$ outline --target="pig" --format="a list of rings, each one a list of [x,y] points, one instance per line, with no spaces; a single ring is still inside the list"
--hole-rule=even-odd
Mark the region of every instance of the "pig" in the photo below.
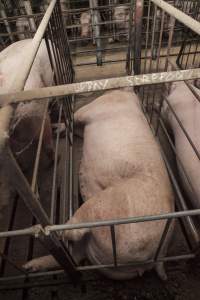
[[[101,18],[100,14],[98,10],[93,10],[92,15],[90,11],[85,11],[81,13],[80,18],[80,24],[81,26],[80,31],[80,35],[82,39],[86,39],[92,37],[93,35],[93,44],[98,44],[96,45],[100,47],[100,39],[95,39],[100,36],[100,25],[97,25],[101,22]],[[88,44],[88,41],[86,40],[81,42],[83,43],[81,44]],[[91,24],[98,24],[96,25],[94,25],[93,30],[92,32],[92,28]]]
[[[200,173],[200,164],[199,160],[186,136],[174,116],[170,108],[166,103],[163,109],[163,114],[168,124],[171,128],[174,136],[176,152],[191,183],[192,187],[189,183],[181,166],[179,160],[177,160],[177,164],[179,171],[180,176],[182,180],[183,186],[189,197],[191,203],[194,208],[200,208],[200,187],[199,183]],[[200,152],[200,138],[198,133],[200,125],[200,105],[198,101],[194,95],[188,87],[184,82],[174,82],[171,86],[167,98],[172,108],[177,115],[186,131],[196,148],[199,154]],[[200,90],[190,83],[195,92],[200,96]],[[196,83],[197,87],[199,82],[197,79]]]
[[[82,13],[81,13],[80,17],[81,33],[81,38],[86,38],[90,37],[91,33],[91,16],[90,11],[86,11]]]
[[[23,39],[27,38],[27,33],[29,38],[30,36],[30,25],[28,20],[26,19],[28,18],[18,18],[18,20],[16,22],[16,26],[18,33],[18,38],[19,40],[23,40]]]
[[[79,173],[80,189],[84,203],[66,224],[72,224],[149,215],[174,212],[174,199],[168,176],[160,151],[139,104],[139,100],[136,94],[125,91],[116,90],[105,94],[94,101],[78,110],[74,115],[75,129],[83,129],[83,154]],[[167,220],[121,225],[115,226],[117,259],[119,264],[125,264],[131,262],[141,262],[153,258],[155,254]],[[113,257],[110,228],[108,227],[64,231],[64,237],[72,242],[73,256],[77,264],[85,257],[94,265],[113,264]],[[121,268],[109,268],[100,270],[105,276],[117,280],[124,280],[140,275],[147,269],[151,269],[153,265],[145,265],[139,266],[125,266]],[[37,271],[54,267],[58,265],[53,256],[45,256],[31,261],[24,265],[25,270]],[[163,264],[159,262],[156,266],[157,273],[166,280]],[[171,227],[166,243],[161,255],[165,253],[173,227]]]
[[[121,6],[122,5],[114,7],[113,12],[113,20],[115,23],[115,31],[116,37],[115,35],[113,40],[113,38],[109,38],[109,42],[118,41],[120,41],[124,39],[124,36],[118,34],[126,34],[126,35],[125,39],[128,40],[129,38],[129,31],[130,23],[129,25],[130,15],[130,8],[127,6],[125,5]],[[134,27],[134,12],[132,18],[132,24]]]
[[[17,105],[11,124],[10,131],[10,146],[21,167],[24,172],[31,172],[34,163],[37,146],[39,138],[43,115],[46,103],[46,101],[40,101],[39,100],[25,103],[21,103]],[[2,94],[14,91],[15,87],[15,81],[17,74],[24,60],[24,55],[30,49],[32,40],[30,39],[15,42],[0,53],[0,93]],[[45,43],[46,42],[42,41],[24,88],[24,90],[28,90],[52,85],[53,80],[51,67]],[[45,125],[43,143],[42,147],[41,166],[43,163],[43,167],[48,167],[53,161],[54,154],[52,132],[49,115],[47,114]]]

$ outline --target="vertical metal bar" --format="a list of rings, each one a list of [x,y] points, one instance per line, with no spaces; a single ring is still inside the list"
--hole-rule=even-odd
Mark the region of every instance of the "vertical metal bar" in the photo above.
[[[45,124],[48,112],[49,100],[47,100],[45,104],[45,107],[42,121],[40,133],[38,145],[37,149],[36,158],[35,160],[33,174],[32,179],[31,188],[33,192],[34,194],[35,192],[37,182],[37,178],[39,166],[40,157],[42,148],[43,138],[44,131],[45,127]]]
[[[60,126],[62,113],[63,105],[61,102],[59,110],[58,125],[58,129],[56,139],[55,154],[54,165],[53,176],[52,189],[51,204],[50,219],[51,223],[54,223],[55,214],[56,196],[56,186],[57,176],[58,158],[59,143],[60,135]]]
[[[169,29],[169,35],[168,42],[167,51],[165,64],[164,71],[167,71],[168,65],[168,61],[170,53],[172,46],[172,42],[173,38],[174,30],[176,19],[174,17],[170,16],[170,20],[168,25]]]
[[[144,0],[136,0],[135,7],[135,12],[134,14],[135,20],[134,24],[135,28],[135,34],[134,51],[134,74],[137,75],[141,73],[141,52],[142,34],[142,26],[143,8]]]
[[[100,14],[98,10],[93,8],[97,8],[98,6],[98,1],[96,0],[89,0],[90,9],[92,22],[92,26],[93,40],[96,44],[97,49],[96,53],[97,65],[100,66],[102,65],[102,53],[100,49],[102,48],[101,45],[101,39],[99,38],[100,34],[100,24],[99,26],[100,20]]]
[[[25,13],[26,11],[27,15],[33,15],[33,13],[30,1],[24,1]],[[28,18],[28,23],[29,21],[31,31],[34,32],[36,31],[36,25],[34,19],[35,18]]]
[[[168,219],[165,225],[164,230],[161,237],[159,244],[154,257],[154,261],[158,261],[157,260],[159,257],[160,253],[162,250],[164,244],[167,237],[167,235],[169,231],[170,226],[173,220],[174,219]]]
[[[134,48],[133,50],[134,44],[134,37],[135,31],[134,33],[135,26],[133,26],[133,18],[134,0],[131,0],[131,3],[129,15],[129,28],[128,41],[128,45],[126,63],[126,71],[128,75],[130,75],[134,73],[133,71],[132,58],[133,56],[134,58]],[[135,23],[135,20],[134,21]]]
[[[115,232],[115,228],[114,225],[112,225],[110,226],[111,236],[112,246],[113,254],[113,258],[115,267],[117,267],[117,261],[116,246]]]
[[[155,4],[154,9],[153,24],[152,32],[151,43],[151,55],[150,60],[149,73],[152,72],[152,61],[154,57],[154,47],[155,35],[155,31],[157,16],[157,7]]]
[[[4,160],[3,165],[5,172],[5,176],[8,176],[10,179],[12,184],[14,185],[22,199],[23,199],[25,204],[36,219],[38,223],[44,226],[51,224],[43,208],[38,200],[32,192],[27,181],[23,175],[17,164],[17,163],[8,147],[5,147],[3,153]],[[76,280],[79,280],[79,275],[75,268],[75,264],[69,253],[60,240],[59,241],[56,234],[50,235],[49,236],[39,237],[41,241],[47,249],[55,258],[65,270],[69,275],[74,283],[76,283]]]
[[[13,36],[11,28],[9,22],[6,20],[3,21],[7,31],[10,39],[12,43],[13,41],[14,43],[14,36]],[[1,9],[0,8],[1,17],[3,18],[7,18],[7,16],[5,10]]]
[[[149,35],[150,19],[151,5],[151,1],[149,1],[148,4],[148,8],[147,23],[146,37],[145,40],[145,58],[144,65],[144,69],[143,73],[145,74],[146,72],[147,64],[148,48]]]

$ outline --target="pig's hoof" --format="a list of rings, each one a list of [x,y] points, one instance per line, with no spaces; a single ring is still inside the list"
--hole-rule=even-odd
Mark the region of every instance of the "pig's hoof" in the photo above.
[[[156,267],[156,270],[158,275],[161,280],[166,281],[168,279],[167,275],[165,271],[164,264],[162,263],[158,263]]]
[[[41,262],[36,259],[34,259],[30,261],[24,265],[23,266],[24,269],[29,272],[38,272],[44,269],[40,263]]]

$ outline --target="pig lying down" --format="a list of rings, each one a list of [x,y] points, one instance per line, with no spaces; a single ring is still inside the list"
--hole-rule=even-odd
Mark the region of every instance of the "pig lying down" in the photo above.
[[[80,189],[84,202],[67,224],[74,224],[83,222],[116,219],[172,212],[174,208],[172,191],[166,169],[160,153],[159,147],[154,138],[140,107],[139,101],[136,95],[132,93],[117,90],[105,94],[88,105],[83,107],[75,113],[75,125],[84,129],[83,155],[80,170]],[[116,233],[117,257],[118,263],[123,264],[148,260],[153,258],[166,223],[166,221],[157,221],[142,223],[121,225],[115,226]],[[73,241],[73,256],[78,264],[85,257],[93,264],[113,264],[113,255],[110,230],[109,226],[98,228],[65,231],[64,235],[66,239]],[[106,276],[115,279],[126,279],[141,275],[145,270],[154,267],[151,265],[145,265],[138,267],[126,267],[101,270]],[[57,263],[50,255],[29,261],[24,267],[29,270],[34,271],[56,267]],[[161,277],[165,279],[165,273],[161,262],[156,268]],[[167,251],[165,247],[162,256]]]
[[[180,159],[183,166],[192,184],[193,190],[188,182],[186,177],[180,165],[179,161],[176,162],[178,166],[181,179],[185,189],[189,196],[191,200],[192,204],[194,208],[200,208],[200,186],[199,182],[200,174],[200,162],[190,143],[184,133],[174,116],[170,109],[166,105],[165,110],[165,114],[167,118],[168,122],[172,129],[174,135],[177,154]],[[183,126],[196,148],[199,154],[200,152],[200,137],[199,133],[200,123],[200,104],[196,98],[184,82],[175,82],[171,85],[171,89],[168,98],[168,100],[173,109],[182,123]],[[193,88],[200,97],[200,90],[193,85]],[[197,84],[198,86],[198,79]]]
[[[45,107],[45,101],[31,101],[33,102],[20,103],[16,108],[12,122],[10,132],[10,145],[21,167],[24,171],[28,171],[32,168],[34,161],[39,138],[43,115]],[[2,94],[14,91],[16,76],[23,64],[24,56],[29,49],[32,39],[15,42],[0,53],[0,89]],[[42,42],[25,85],[25,90],[28,90],[52,85],[52,72],[45,43],[43,40]],[[53,144],[50,120],[48,113],[45,124],[43,147],[41,160],[46,167],[53,160]]]

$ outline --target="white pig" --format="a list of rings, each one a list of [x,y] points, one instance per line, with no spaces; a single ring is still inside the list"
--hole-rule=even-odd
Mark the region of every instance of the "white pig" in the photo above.
[[[20,103],[17,107],[11,124],[10,133],[10,142],[11,148],[16,156],[19,163],[23,171],[30,171],[33,165],[42,122],[45,105],[45,101],[33,101],[26,103]],[[24,55],[30,50],[32,39],[28,39],[26,40],[20,41],[13,44],[8,47],[0,53],[0,93],[2,94],[14,91],[17,73],[19,72],[24,60]],[[42,42],[32,67],[24,88],[26,90],[52,85],[52,72],[45,43],[43,40]],[[47,114],[45,125],[41,162],[46,168],[53,160],[53,146],[52,133],[49,115]]]
[[[80,170],[80,186],[81,194],[85,202],[75,213],[68,223],[73,224],[84,222],[124,218],[173,212],[174,208],[172,191],[166,169],[157,144],[140,107],[139,100],[135,94],[118,90],[114,90],[100,97],[90,104],[83,107],[75,113],[75,125],[84,127],[84,134],[83,155]],[[166,221],[161,221],[130,224],[115,226],[116,234],[116,247],[118,263],[141,262],[154,258]],[[77,263],[85,257],[93,264],[113,264],[113,255],[110,230],[109,226],[100,228],[73,230],[65,231],[65,238],[73,241],[73,254]],[[144,265],[136,267],[126,267],[101,270],[108,277],[119,280],[131,278],[142,274],[146,269],[150,269],[154,265]],[[57,266],[56,262],[50,255],[29,262],[25,265],[26,269],[34,271]],[[165,277],[163,266],[161,262],[155,266],[160,276]]]
[[[178,160],[177,161],[178,167],[180,172],[181,178],[185,188],[189,195],[194,208],[200,208],[200,186],[199,182],[200,174],[200,162],[191,145],[183,131],[177,121],[169,107],[166,104],[165,109],[165,115],[172,130],[174,135],[177,154],[180,159],[185,171],[190,179],[193,188],[190,186],[185,176]],[[199,154],[200,152],[200,138],[199,134],[200,122],[200,104],[196,98],[184,82],[174,82],[171,87],[170,93],[167,98],[170,104],[180,120],[183,126],[196,148]],[[193,88],[200,97],[200,90],[192,85]]]
[[[124,39],[125,38],[121,35],[118,34],[127,34],[126,38],[127,40],[129,39],[128,35],[129,33],[130,21],[130,9],[128,6],[124,5],[122,6],[118,6],[114,7],[113,14],[113,19],[115,22],[115,31],[116,35],[114,38],[115,41],[120,41]],[[134,12],[133,14],[132,24],[134,27]],[[110,37],[109,42],[112,42],[112,38],[111,39]]]

